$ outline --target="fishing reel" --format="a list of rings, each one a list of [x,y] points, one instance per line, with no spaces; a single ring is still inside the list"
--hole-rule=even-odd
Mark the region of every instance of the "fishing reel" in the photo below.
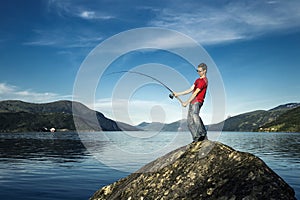
[[[170,95],[169,93],[169,98],[172,99],[175,97],[174,94],[175,93],[171,93]],[[182,104],[183,104],[183,102],[177,95],[176,99]]]

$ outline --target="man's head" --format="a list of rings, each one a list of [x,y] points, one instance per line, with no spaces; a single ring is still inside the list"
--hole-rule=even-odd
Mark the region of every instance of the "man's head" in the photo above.
[[[198,67],[197,71],[200,76],[201,77],[205,76],[207,71],[207,65],[204,63],[202,63],[198,65]]]

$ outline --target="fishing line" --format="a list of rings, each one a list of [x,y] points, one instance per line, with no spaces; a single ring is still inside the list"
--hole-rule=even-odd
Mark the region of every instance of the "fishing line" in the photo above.
[[[174,98],[174,91],[171,89],[165,84],[161,81],[156,78],[146,74],[140,72],[134,71],[120,71],[116,72],[113,72],[106,75],[111,75],[121,73],[131,73],[136,74],[147,77],[157,82],[167,89],[167,90],[171,92],[169,95],[169,98],[173,99]],[[182,101],[179,97],[175,97],[175,98],[179,100],[180,103],[182,103]]]

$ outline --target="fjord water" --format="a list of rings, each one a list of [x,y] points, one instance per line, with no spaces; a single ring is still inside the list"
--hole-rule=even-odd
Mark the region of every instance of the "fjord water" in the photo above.
[[[50,200],[87,199],[98,189],[130,174],[155,158],[176,148],[191,143],[191,135],[187,132],[132,132],[128,133],[118,132],[98,132],[77,134],[73,132],[56,133],[0,133],[0,199],[5,200],[11,199]],[[256,133],[224,132],[216,138],[219,141],[232,147],[237,150],[249,152],[261,158],[295,190],[297,199],[300,199],[300,133]]]

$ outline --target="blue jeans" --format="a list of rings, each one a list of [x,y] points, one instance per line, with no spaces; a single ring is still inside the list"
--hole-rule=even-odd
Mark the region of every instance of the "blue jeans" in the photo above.
[[[196,141],[202,136],[206,137],[207,133],[207,132],[202,120],[199,115],[200,109],[202,107],[203,103],[197,102],[193,104],[191,103],[190,102],[189,107],[187,119],[187,124],[190,131],[192,135],[194,141]]]

